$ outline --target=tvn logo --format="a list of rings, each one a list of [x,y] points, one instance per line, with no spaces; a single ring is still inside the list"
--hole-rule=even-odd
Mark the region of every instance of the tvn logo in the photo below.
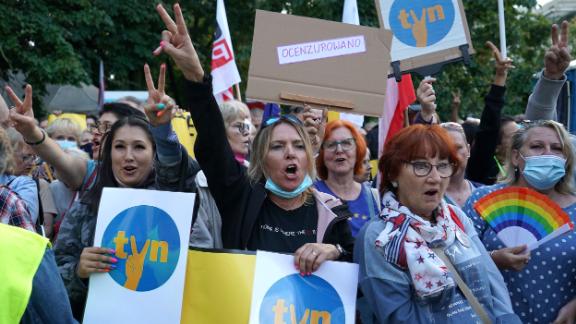
[[[392,5],[389,15],[389,22],[394,36],[404,44],[415,47],[427,47],[437,43],[443,39],[451,31],[455,18],[455,8],[452,0],[396,0]]]

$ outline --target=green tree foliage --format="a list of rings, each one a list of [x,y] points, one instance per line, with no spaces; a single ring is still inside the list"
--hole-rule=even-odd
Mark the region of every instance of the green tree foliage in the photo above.
[[[147,61],[156,73],[160,62],[168,62],[168,92],[180,100],[182,76],[165,57],[155,58],[151,53],[158,44],[163,26],[154,9],[157,1],[147,0],[52,0],[4,0],[0,4],[0,77],[6,78],[8,71],[25,73],[27,80],[38,90],[51,83],[77,84],[81,82],[98,83],[98,66],[101,58],[105,64],[108,89],[145,89],[142,66]],[[466,67],[459,63],[446,66],[437,83],[438,102],[441,114],[447,117],[452,92],[458,88],[462,94],[462,115],[479,114],[483,105],[483,97],[489,86],[493,72],[491,57],[484,44],[488,39],[498,44],[497,0],[464,0],[473,43],[477,51],[470,66]],[[544,18],[531,13],[529,9],[536,5],[535,0],[507,0],[506,3],[508,50],[517,67],[509,76],[506,113],[514,114],[522,111],[531,89],[532,75],[541,68],[545,49],[548,45],[550,23]],[[250,58],[255,12],[259,9],[337,21],[341,20],[343,0],[227,0],[226,9],[237,62],[243,81],[240,88],[245,89]],[[187,0],[181,2],[190,33],[206,71],[210,70],[211,43],[215,25],[216,0]],[[373,0],[358,0],[361,25],[379,27],[375,4]]]

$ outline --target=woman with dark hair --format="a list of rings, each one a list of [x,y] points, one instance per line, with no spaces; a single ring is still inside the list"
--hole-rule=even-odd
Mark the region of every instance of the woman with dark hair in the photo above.
[[[320,191],[335,196],[347,204],[350,211],[353,215],[348,221],[350,226],[352,235],[355,237],[364,224],[379,214],[379,200],[377,191],[364,184],[359,183],[354,180],[355,176],[364,174],[364,158],[367,150],[365,141],[354,125],[349,122],[341,120],[334,120],[326,125],[324,137],[316,160],[316,164],[319,180],[315,182],[315,187]]]
[[[64,219],[55,246],[56,258],[60,272],[68,291],[75,317],[81,319],[87,291],[87,278],[93,273],[108,272],[114,270],[116,259],[110,255],[114,252],[106,248],[94,246],[94,234],[101,195],[104,187],[116,187],[169,190],[185,190],[178,181],[167,183],[165,177],[160,174],[165,173],[173,167],[166,164],[167,157],[178,157],[186,153],[177,141],[170,141],[170,111],[159,116],[150,110],[151,105],[156,107],[158,103],[163,103],[168,111],[175,107],[173,100],[165,96],[163,90],[151,92],[146,112],[149,122],[143,118],[132,116],[126,117],[115,122],[105,136],[98,166],[98,175],[92,188],[79,200],[74,203]]]
[[[136,116],[146,119],[145,114],[125,104],[119,103],[108,103],[101,108],[99,122],[91,129],[93,136],[92,152],[94,160],[87,160],[79,157],[66,154],[56,141],[50,138],[46,131],[37,126],[34,117],[32,106],[32,85],[27,85],[25,91],[25,98],[22,102],[10,87],[6,87],[7,92],[17,108],[10,111],[10,116],[15,125],[15,129],[22,134],[24,140],[39,157],[51,166],[59,175],[59,179],[63,182],[72,190],[79,190],[79,197],[94,184],[101,145],[103,136],[109,131],[114,122],[122,118],[130,116]]]
[[[520,323],[513,313],[507,290],[501,275],[479,240],[472,223],[458,207],[446,204],[443,199],[449,180],[460,163],[453,143],[447,133],[439,126],[415,125],[402,130],[387,142],[379,164],[379,169],[382,179],[380,190],[383,195],[383,208],[379,218],[372,220],[358,235],[354,256],[360,267],[359,284],[381,323],[436,323],[497,322]]]
[[[347,222],[348,212],[338,199],[313,189],[312,182],[315,177],[315,170],[311,142],[301,122],[293,116],[285,116],[271,119],[262,125],[253,142],[250,165],[248,171],[235,159],[234,153],[227,139],[223,118],[212,94],[211,79],[203,70],[187,30],[179,4],[174,4],[175,23],[160,4],[156,8],[169,30],[164,31],[162,44],[154,54],[166,53],[172,57],[187,80],[188,106],[197,130],[195,149],[196,156],[206,176],[210,190],[222,217],[222,236],[224,248],[274,251],[294,254],[294,264],[303,275],[317,270],[325,260],[349,259],[353,241]]]
[[[111,256],[114,252],[108,249],[94,246],[94,235],[100,198],[104,187],[155,188],[155,175],[153,167],[154,155],[156,150],[154,141],[147,122],[143,118],[133,117],[127,117],[114,123],[104,142],[97,178],[93,188],[84,195],[81,199],[74,203],[61,224],[58,238],[55,245],[56,260],[62,277],[68,291],[75,317],[79,319],[84,307],[87,290],[87,280],[90,274],[97,272],[107,272],[114,268],[115,259]]]

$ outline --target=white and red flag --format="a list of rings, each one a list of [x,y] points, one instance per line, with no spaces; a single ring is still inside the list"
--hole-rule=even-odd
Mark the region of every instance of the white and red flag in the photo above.
[[[224,3],[224,0],[217,0],[216,20],[217,22],[214,38],[212,53],[211,73],[212,77],[213,93],[218,102],[234,99],[233,90],[234,85],[241,82],[241,80],[235,60],[233,50]]]
[[[404,127],[405,119],[405,111],[411,103],[413,103],[416,99],[414,88],[410,74],[403,74],[401,82],[396,82],[394,77],[388,79],[386,91],[386,94],[383,117],[379,119],[379,134],[378,149],[379,147],[378,157],[382,156],[384,144],[390,138]]]

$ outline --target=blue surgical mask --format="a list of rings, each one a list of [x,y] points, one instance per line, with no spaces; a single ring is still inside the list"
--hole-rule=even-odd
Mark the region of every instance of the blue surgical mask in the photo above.
[[[525,166],[522,172],[525,180],[533,187],[538,190],[546,190],[555,186],[564,176],[566,172],[565,167],[566,159],[552,155],[542,155],[526,157],[520,155],[525,161]]]
[[[77,142],[73,141],[65,140],[56,140],[57,143],[63,150],[71,148],[78,148]]]
[[[273,182],[271,178],[268,178],[264,187],[272,193],[280,197],[287,199],[291,199],[297,197],[309,187],[313,184],[312,180],[309,175],[306,175],[302,182],[298,187],[291,191],[286,191],[280,188],[278,185]]]

